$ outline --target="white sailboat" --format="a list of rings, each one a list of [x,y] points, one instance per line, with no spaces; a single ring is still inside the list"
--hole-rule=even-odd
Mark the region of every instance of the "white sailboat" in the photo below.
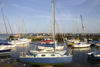
[[[24,62],[38,65],[52,65],[50,64],[54,65],[59,64],[63,64],[70,63],[72,59],[72,55],[68,54],[66,55],[62,55],[59,53],[54,52],[52,53],[46,52],[48,53],[39,53],[36,55],[32,55],[28,54],[25,52],[20,52],[20,54],[19,58],[21,62]],[[54,25],[53,23],[54,30],[53,35],[54,43],[55,41],[55,0],[53,2],[53,19]],[[55,49],[54,50],[55,52]]]
[[[77,44],[74,44],[71,46],[75,48],[76,46],[77,48],[80,47],[90,47],[91,44],[87,44],[83,42],[81,42]]]
[[[12,44],[19,45],[22,44],[26,44],[28,42],[17,40],[12,40],[7,43]]]
[[[32,39],[28,39],[24,37],[24,26],[25,26],[24,19],[23,20],[23,37],[21,37],[20,36],[19,41],[27,42],[27,43],[31,42]],[[27,30],[26,30],[26,34],[27,34]],[[26,26],[25,28],[26,29]],[[20,33],[19,32],[19,34],[20,34]]]
[[[15,47],[16,45],[9,44],[7,39],[6,37],[6,39],[7,41],[2,43],[0,43],[0,53],[5,52],[10,52],[11,48],[8,49],[8,47]],[[6,33],[8,37],[8,31],[9,33],[8,28],[8,20],[6,15],[6,23],[5,21],[2,8],[0,8],[1,9],[4,21],[5,29],[6,27]],[[1,7],[1,2],[0,5]],[[2,45],[3,45],[3,46],[2,47]]]
[[[19,38],[12,40],[8,42],[9,44],[21,45],[21,44],[25,44],[31,41],[31,39],[26,39],[26,38],[20,38],[20,16],[19,16]],[[23,20],[23,24],[24,24],[24,20]],[[23,35],[24,35],[24,31],[23,31]],[[25,30],[23,29],[23,30]]]
[[[11,48],[6,47],[2,45],[0,45],[0,54],[9,54],[11,50]]]

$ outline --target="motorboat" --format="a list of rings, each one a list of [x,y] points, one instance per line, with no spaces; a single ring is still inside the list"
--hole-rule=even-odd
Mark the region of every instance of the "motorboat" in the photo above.
[[[100,52],[91,52],[87,53],[88,57],[95,60],[100,60]]]

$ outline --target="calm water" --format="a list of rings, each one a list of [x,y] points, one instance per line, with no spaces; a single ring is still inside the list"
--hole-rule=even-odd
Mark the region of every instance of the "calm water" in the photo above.
[[[94,51],[99,52],[100,50],[100,48],[99,47],[91,46],[88,48],[77,48],[73,49],[70,47],[67,48],[72,49],[72,56],[73,54],[72,62],[68,64],[64,65],[57,65],[53,67],[100,67],[100,60],[94,60],[88,59],[87,54],[87,52],[93,51],[94,53]],[[10,61],[8,62],[17,66],[23,66],[23,65],[31,67],[39,67],[37,65],[33,65],[21,63],[19,60],[19,53],[24,51],[25,53],[25,51],[28,52],[31,48],[32,46],[34,50],[35,46],[36,45],[30,44],[27,44],[23,45],[17,45],[14,49],[13,47],[9,55],[0,55],[0,62],[6,62]],[[0,39],[4,40],[6,37],[6,35],[0,35]],[[37,42],[32,42],[35,43]],[[58,44],[60,44],[59,42]]]

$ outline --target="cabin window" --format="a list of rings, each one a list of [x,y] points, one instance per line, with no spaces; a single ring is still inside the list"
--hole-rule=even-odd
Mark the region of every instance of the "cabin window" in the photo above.
[[[46,55],[42,55],[40,56],[44,56]]]
[[[55,54],[50,55],[53,56],[55,56]]]

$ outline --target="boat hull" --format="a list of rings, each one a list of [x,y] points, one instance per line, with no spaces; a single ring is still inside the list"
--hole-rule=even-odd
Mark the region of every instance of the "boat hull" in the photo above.
[[[34,57],[35,58],[31,57],[19,57],[20,61],[23,62],[32,64],[41,65],[54,65],[65,64],[70,63],[72,59],[72,55],[69,56],[65,57],[67,56],[63,57],[53,57],[55,58],[49,57],[43,57],[39,58],[38,56],[38,58]]]
[[[91,53],[87,53],[88,57],[89,58],[95,60],[100,60],[100,53],[95,54],[95,52],[89,52]],[[93,55],[92,56],[92,54],[93,54]]]
[[[89,47],[91,45],[74,45],[71,47]]]
[[[10,53],[11,49],[2,49],[4,50],[0,50],[0,54],[6,54]]]

